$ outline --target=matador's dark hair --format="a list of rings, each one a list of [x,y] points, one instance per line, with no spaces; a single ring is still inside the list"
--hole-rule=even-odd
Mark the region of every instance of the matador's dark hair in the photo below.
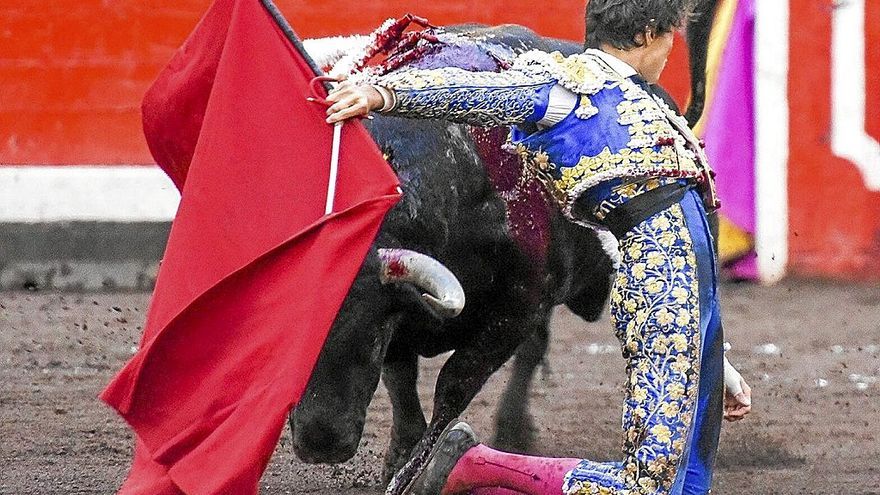
[[[599,48],[601,44],[605,43],[619,49],[630,49],[639,46],[636,35],[650,29],[659,34],[667,33],[676,29],[684,23],[692,12],[696,0],[589,0],[586,9],[585,19],[586,27],[586,48]]]

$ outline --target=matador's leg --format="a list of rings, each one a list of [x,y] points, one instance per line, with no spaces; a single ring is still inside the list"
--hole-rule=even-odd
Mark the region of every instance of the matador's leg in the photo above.
[[[587,460],[545,458],[505,454],[480,445],[467,450],[451,470],[442,493],[457,493],[480,487],[500,487],[534,495],[561,492],[571,494],[706,494],[709,487],[721,416],[722,359],[711,241],[696,194],[688,193],[682,201],[644,221],[621,239],[622,265],[618,273],[612,298],[612,317],[627,360],[628,388],[624,411],[625,457],[622,462],[598,462]]]
[[[605,493],[687,494],[708,493],[721,419],[722,379],[721,335],[717,309],[714,256],[707,224],[696,193],[690,191],[681,202],[646,220],[621,238],[622,264],[618,274],[612,299],[612,316],[628,362],[628,389],[624,411],[625,459],[609,470],[609,464],[583,460],[567,477],[563,491],[570,494]]]

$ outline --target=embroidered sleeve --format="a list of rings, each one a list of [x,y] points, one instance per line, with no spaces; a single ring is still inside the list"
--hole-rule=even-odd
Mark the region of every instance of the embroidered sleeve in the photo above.
[[[393,90],[396,98],[396,104],[389,114],[407,117],[441,119],[481,126],[513,125],[542,120],[547,110],[549,94],[556,81],[544,74],[514,70],[502,72],[474,72],[456,68],[422,70],[414,69],[397,71],[378,78],[375,83]]]

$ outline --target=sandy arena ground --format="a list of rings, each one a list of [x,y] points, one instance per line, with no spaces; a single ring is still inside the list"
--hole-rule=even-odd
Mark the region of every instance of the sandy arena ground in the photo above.
[[[747,285],[727,285],[723,288],[727,335],[734,345],[731,358],[754,388],[756,410],[745,422],[724,426],[715,494],[880,494],[880,315],[880,287],[789,282],[770,288]],[[138,339],[148,300],[147,294],[66,294],[0,292],[0,494],[111,494],[126,474],[132,439],[124,424],[94,397],[131,354]],[[604,459],[616,457],[620,442],[618,427],[621,396],[622,363],[607,321],[587,325],[561,309],[555,318],[549,364],[539,376],[531,398],[539,427],[539,453]],[[380,494],[381,461],[390,425],[390,411],[384,390],[380,389],[369,411],[367,428],[357,458],[339,466],[312,466],[299,463],[291,452],[287,431],[263,480],[263,493]],[[506,370],[497,374],[464,414],[478,432],[490,437],[494,405],[506,378]],[[430,404],[431,387],[442,358],[426,362],[421,385],[423,404]]]

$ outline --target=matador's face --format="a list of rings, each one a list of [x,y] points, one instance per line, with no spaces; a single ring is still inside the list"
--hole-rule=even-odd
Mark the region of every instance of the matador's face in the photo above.
[[[642,66],[639,71],[644,79],[651,84],[656,83],[659,79],[662,72],[665,67],[668,57],[672,49],[674,40],[674,32],[670,32],[658,34],[647,37],[647,42],[644,47],[645,49]]]

